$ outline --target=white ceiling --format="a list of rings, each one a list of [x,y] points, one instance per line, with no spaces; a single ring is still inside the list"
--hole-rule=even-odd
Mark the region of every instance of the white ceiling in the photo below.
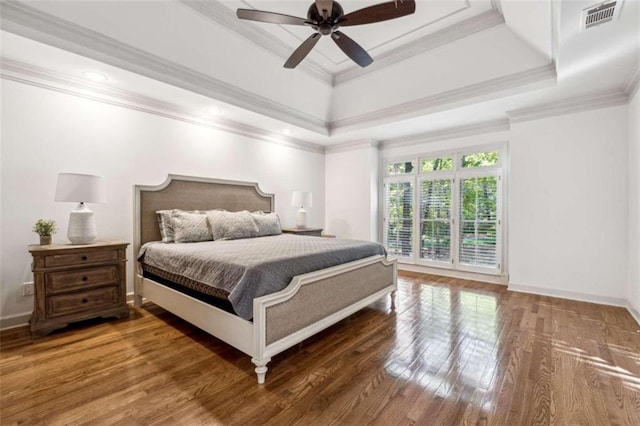
[[[428,7],[417,7],[414,14],[398,19],[385,22],[382,26],[374,24],[341,28],[340,30],[356,41],[373,56],[387,52],[453,24],[491,9],[491,1],[448,0],[442,1],[430,1]],[[234,12],[238,8],[245,8],[269,11],[306,18],[311,1],[232,0],[222,3]],[[313,51],[310,57],[328,71],[333,72],[353,67],[353,64],[328,37],[323,37]],[[241,25],[256,25],[289,46],[292,51],[313,33],[312,28],[304,27],[245,22]],[[338,2],[343,8],[345,14],[373,5],[376,1],[348,0]]]
[[[254,0],[91,1],[22,2],[7,0],[0,3],[2,77],[99,99],[129,107],[314,149],[314,144],[331,145],[366,140],[395,141],[459,128],[481,128],[514,120],[570,110],[576,108],[620,103],[637,84],[640,53],[640,0],[625,0],[619,17],[612,22],[586,31],[579,29],[582,10],[594,2],[579,0],[558,2],[549,0],[417,1],[416,14],[391,21],[341,29],[369,51],[375,62],[365,70],[355,66],[326,36],[295,71],[281,68],[288,55],[310,34],[311,29],[236,20],[235,7],[255,8],[304,17],[310,2]],[[87,83],[80,75],[90,69],[106,73],[110,80],[101,84]],[[377,3],[343,0],[345,13]],[[206,112],[213,106],[220,114]]]

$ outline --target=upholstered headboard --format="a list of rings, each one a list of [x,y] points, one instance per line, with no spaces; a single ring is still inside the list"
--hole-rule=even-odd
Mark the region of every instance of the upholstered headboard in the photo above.
[[[243,210],[272,212],[274,208],[274,195],[263,193],[259,188],[257,183],[234,181],[177,175],[169,174],[165,182],[156,186],[135,185],[134,190],[135,195],[134,208],[134,249],[136,254],[142,244],[151,241],[157,241],[161,240],[156,214],[157,210],[177,209],[190,210],[210,210],[219,208],[231,211],[239,211]]]

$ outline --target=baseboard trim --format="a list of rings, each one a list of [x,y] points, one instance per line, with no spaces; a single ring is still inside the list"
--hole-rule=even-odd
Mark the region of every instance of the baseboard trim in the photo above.
[[[428,274],[468,280],[477,281],[493,284],[507,285],[508,281],[508,277],[499,275],[491,275],[471,272],[452,270],[440,268],[436,268],[422,265],[418,265],[398,263],[398,270],[424,274]]]
[[[533,286],[509,283],[507,290],[517,292],[526,293],[572,300],[613,306],[628,307],[628,303],[625,299],[619,298],[574,292]]]
[[[627,302],[626,306],[625,306],[628,311],[630,314],[634,319],[639,326],[640,326],[640,312],[634,308],[631,304],[632,303]]]
[[[3,331],[19,327],[28,326],[30,317],[31,317],[31,312],[25,312],[27,313],[16,314],[0,318],[0,331]],[[134,292],[130,292],[126,294],[126,301],[128,304],[132,304],[134,299]]]
[[[4,317],[0,318],[0,330],[3,331],[5,330],[23,326],[28,325],[30,317],[32,312],[29,312],[11,315]]]

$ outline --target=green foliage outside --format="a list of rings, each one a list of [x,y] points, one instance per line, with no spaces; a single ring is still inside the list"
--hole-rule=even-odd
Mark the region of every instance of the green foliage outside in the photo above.
[[[387,175],[395,175],[412,173],[415,166],[415,161],[407,162],[391,163],[387,164]]]
[[[462,167],[465,168],[482,167],[494,165],[498,164],[499,158],[498,151],[492,151],[490,152],[483,152],[466,155],[462,157]]]
[[[442,158],[426,159],[421,160],[421,172],[428,172],[442,170],[452,170],[453,166],[453,162],[451,157],[446,157]]]

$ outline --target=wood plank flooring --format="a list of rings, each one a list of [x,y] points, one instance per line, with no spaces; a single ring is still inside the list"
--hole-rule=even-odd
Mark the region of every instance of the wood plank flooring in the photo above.
[[[500,286],[425,275],[401,274],[395,312],[388,298],[367,308],[273,359],[269,366],[266,385],[258,385],[249,357],[150,303],[139,309],[131,308],[131,319],[114,321],[96,320],[75,325],[34,342],[0,350],[0,424],[133,424],[326,425],[330,424],[433,425],[485,424],[490,425],[639,425],[640,421],[640,329],[625,309],[510,292]]]

